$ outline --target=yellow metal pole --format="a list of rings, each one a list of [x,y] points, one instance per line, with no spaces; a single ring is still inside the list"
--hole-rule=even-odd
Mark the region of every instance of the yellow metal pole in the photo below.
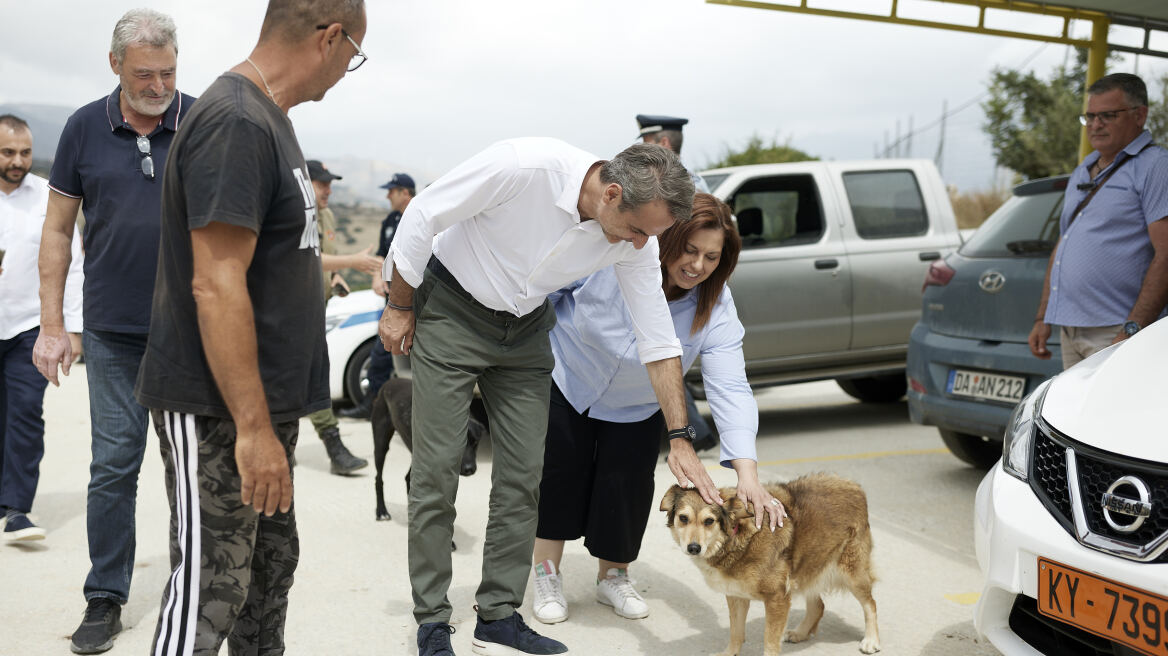
[[[1085,84],[1085,89],[1105,75],[1108,52],[1107,38],[1109,29],[1109,20],[1105,17],[1100,17],[1093,20],[1091,45],[1088,51],[1088,61]],[[1086,126],[1081,131],[1079,161],[1081,161],[1093,150],[1088,140]],[[1083,103],[1084,112],[1086,111],[1088,94],[1085,93]]]

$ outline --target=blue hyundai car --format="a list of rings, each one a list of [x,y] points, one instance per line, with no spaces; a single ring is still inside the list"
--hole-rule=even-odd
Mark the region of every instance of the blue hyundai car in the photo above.
[[[1031,355],[1027,341],[1034,322],[1049,257],[1059,237],[1059,222],[1068,175],[1025,182],[1014,188],[1012,197],[988,219],[958,251],[932,263],[924,285],[922,315],[911,334],[907,359],[908,401],[912,421],[937,427],[944,445],[958,458],[976,467],[989,468],[1001,457],[1002,437],[1014,406],[1042,382],[1062,371],[1056,331],[1048,345],[1053,357],[1043,361]]]

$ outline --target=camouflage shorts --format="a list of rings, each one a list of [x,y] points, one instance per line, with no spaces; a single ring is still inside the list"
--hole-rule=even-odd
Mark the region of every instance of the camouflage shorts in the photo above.
[[[300,552],[294,510],[266,517],[241,503],[240,478],[235,460],[235,425],[231,420],[154,410],[152,416],[160,444],[171,511],[170,530],[170,556],[172,572],[163,595],[152,654],[215,655],[226,637],[231,656],[283,654],[287,599]],[[298,421],[274,425],[276,435],[290,456],[298,436]]]

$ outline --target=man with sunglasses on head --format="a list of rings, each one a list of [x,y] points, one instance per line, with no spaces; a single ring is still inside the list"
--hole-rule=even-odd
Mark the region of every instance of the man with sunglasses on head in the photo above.
[[[1067,184],[1060,221],[1060,238],[1049,260],[1042,296],[1029,340],[1030,351],[1041,360],[1052,357],[1046,346],[1054,325],[1059,326],[1063,367],[1067,368],[1110,345],[1122,341],[1163,316],[1168,299],[1168,220],[1168,151],[1152,142],[1152,136],[1144,127],[1148,114],[1146,85],[1136,74],[1116,73],[1102,77],[1088,88],[1087,112],[1079,117],[1095,150],[1074,170]]]
[[[121,629],[120,608],[128,599],[135,554],[135,505],[138,476],[147,440],[147,411],[133,398],[133,387],[146,345],[158,253],[162,171],[174,134],[195,98],[176,92],[177,32],[172,18],[147,8],[128,11],[114,27],[109,63],[120,82],[111,94],[80,108],[70,117],[61,135],[49,180],[50,190],[40,252],[41,331],[34,346],[33,359],[40,373],[56,386],[59,366],[66,374],[74,356],[64,325],[62,306],[66,276],[71,260],[70,247],[79,207],[85,212],[83,341],[90,398],[92,450],[87,506],[90,569],[83,588],[88,607],[70,645],[74,653],[99,653],[112,647],[114,637]]]
[[[216,654],[226,639],[231,654],[283,654],[289,594],[299,555],[290,459],[296,443],[300,418],[330,405],[324,316],[322,263],[311,174],[287,114],[294,105],[323,98],[329,89],[366,60],[360,45],[367,27],[363,0],[269,0],[256,47],[245,58],[213,82],[192,109],[175,138],[164,181],[160,254],[149,339],[136,386],[136,398],[150,410],[161,444],[171,511],[171,576],[164,591],[152,654]]]

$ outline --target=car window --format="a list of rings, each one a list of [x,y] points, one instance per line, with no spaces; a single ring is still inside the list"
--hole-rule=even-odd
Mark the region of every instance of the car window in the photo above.
[[[709,174],[701,176],[703,180],[711,191],[716,190],[719,185],[727,178],[729,177],[729,174]]]
[[[963,255],[970,257],[1049,256],[1059,237],[1059,219],[1061,214],[1064,194],[1061,190],[1026,196],[1014,196],[988,218],[959,251]]]
[[[817,187],[811,174],[800,174],[753,178],[738,189],[728,203],[734,212],[744,248],[751,248],[798,245],[818,242],[824,233],[824,219]]]
[[[879,239],[921,235],[928,230],[928,221],[921,193],[914,174],[907,170],[881,170],[883,171],[849,172],[842,176],[858,234],[865,239]]]

